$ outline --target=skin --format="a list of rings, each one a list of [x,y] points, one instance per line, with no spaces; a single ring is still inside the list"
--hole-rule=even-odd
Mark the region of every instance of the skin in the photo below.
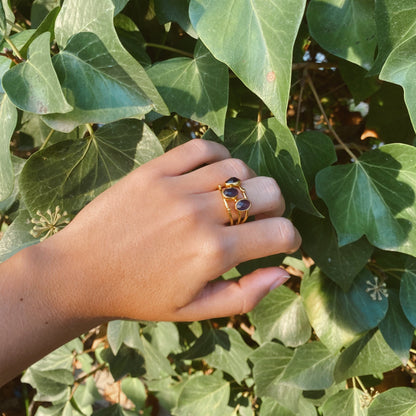
[[[2,301],[0,305],[0,386],[33,363],[61,345],[95,326],[112,319],[134,319],[160,321],[193,321],[248,312],[271,290],[285,282],[290,275],[279,267],[259,269],[235,281],[223,281],[215,279],[241,262],[283,252],[289,253],[297,250],[302,242],[299,234],[290,221],[281,217],[286,207],[279,188],[274,179],[258,176],[240,160],[231,158],[227,149],[219,144],[201,140],[192,140],[141,166],[98,197],[83,209],[66,228],[43,242],[22,250],[0,265],[0,290]],[[239,177],[252,203],[250,215],[255,215],[255,221],[229,227],[229,218],[217,186],[232,176]]]

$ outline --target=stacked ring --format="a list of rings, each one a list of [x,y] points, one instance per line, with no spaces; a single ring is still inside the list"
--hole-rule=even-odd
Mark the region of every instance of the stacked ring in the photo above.
[[[235,177],[233,177],[226,180],[224,185],[217,185],[223,199],[226,210],[230,219],[230,225],[245,223],[248,218],[248,213],[252,203],[248,200],[247,195],[245,189],[241,185],[241,180]],[[233,214],[229,205],[229,201],[234,201],[234,208],[238,216],[235,224]]]

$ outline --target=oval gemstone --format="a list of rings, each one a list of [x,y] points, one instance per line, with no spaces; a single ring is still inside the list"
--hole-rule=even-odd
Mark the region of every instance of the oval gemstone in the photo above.
[[[227,198],[233,198],[237,197],[238,193],[238,189],[231,187],[230,188],[226,188],[222,190],[222,194]]]
[[[232,177],[230,178],[224,183],[228,186],[238,186],[240,183],[240,179],[239,179],[235,177]]]
[[[251,206],[251,202],[247,199],[241,199],[236,202],[235,207],[238,211],[247,211]]]

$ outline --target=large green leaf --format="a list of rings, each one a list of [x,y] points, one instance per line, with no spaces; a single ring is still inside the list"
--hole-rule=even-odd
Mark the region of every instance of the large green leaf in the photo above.
[[[381,296],[381,300],[373,300],[371,296],[372,292],[366,292],[371,287],[367,282],[374,283],[374,278],[370,272],[365,269],[357,276],[348,292],[344,292],[340,287],[326,277],[317,267],[312,274],[303,279],[301,287],[301,293],[309,319],[316,333],[325,346],[334,352],[350,343],[363,333],[376,326],[385,316],[388,306],[387,297]]]
[[[402,274],[400,290],[400,299],[401,305],[405,314],[407,318],[414,327],[416,327],[416,309],[415,305],[416,287],[416,261],[412,256],[406,259],[403,269],[395,270],[395,272],[399,272],[399,274]]]
[[[12,104],[7,95],[0,93],[0,126],[1,124],[0,133],[0,201],[4,200],[12,193],[14,185],[14,174],[10,151],[10,143],[17,121],[17,111],[14,105]]]
[[[260,409],[259,416],[297,416],[293,412],[280,404],[276,401],[271,398],[267,397],[266,396],[263,400],[262,398],[262,404]]]
[[[404,96],[407,107],[409,111],[410,117],[414,128],[416,128],[416,113],[415,106],[416,102],[415,98],[416,94],[415,82],[416,78],[415,49],[416,45],[416,33],[414,35],[398,45],[391,53],[388,57],[380,73],[380,79],[394,83],[402,86],[404,90]]]
[[[276,0],[272,2],[266,2],[259,0],[230,1],[226,2],[222,0],[191,0],[189,13],[192,24],[203,42],[217,59],[226,63],[245,84],[262,99],[282,124],[286,125],[286,112],[289,93],[291,74],[292,50],[304,10],[305,0],[290,2],[283,0]],[[252,45],[247,47],[242,45]]]
[[[374,55],[377,42],[376,35],[376,27],[374,15],[374,0],[312,0],[308,6],[307,15],[310,32],[313,38],[327,51],[342,58],[355,63],[369,70],[374,60]]]
[[[35,29],[39,27],[39,26],[49,13],[54,9],[60,6],[61,0],[35,0],[32,4],[30,17],[31,21],[31,28]]]
[[[259,175],[274,177],[279,185],[285,198],[286,204],[289,209],[294,205],[305,211],[315,215],[320,215],[314,206],[310,198],[307,184],[300,165],[300,158],[294,139],[290,130],[273,117],[260,122],[239,118],[237,119],[227,119],[224,143],[230,150],[233,156],[243,160]]]
[[[3,87],[13,104],[22,110],[38,114],[61,113],[65,113],[74,109],[66,101],[59,83],[58,78],[52,65],[50,54],[50,33],[46,32],[39,36],[31,43],[28,53],[28,59],[24,62],[15,66],[4,74],[2,82]]]
[[[404,365],[406,365],[409,359],[409,350],[412,344],[414,333],[414,328],[407,319],[403,311],[400,302],[398,290],[391,289],[389,292],[389,307],[385,317],[379,324],[379,328],[385,340],[390,347],[396,354]],[[413,301],[412,310],[416,309]]]
[[[204,375],[197,375],[189,379],[184,386],[178,399],[177,407],[173,409],[173,415],[178,416],[194,416],[196,408],[199,414],[206,416],[217,416],[219,415],[230,416],[233,410],[227,406],[229,398],[230,390],[229,383],[219,376],[215,375],[208,376]]]
[[[272,340],[275,338],[281,341],[284,345],[294,347],[304,344],[310,337],[311,333],[311,328],[301,298],[291,290],[285,286],[281,286],[268,294],[256,307],[250,314],[250,320],[256,328],[256,338],[261,343]]]
[[[301,346],[296,349],[292,359],[289,363],[281,380],[285,383],[292,384],[303,390],[322,390],[330,387],[334,382],[333,372],[338,356],[330,351],[319,341],[314,341]]]
[[[145,404],[147,396],[145,387],[141,380],[137,378],[129,377],[125,377],[121,382],[121,386],[122,390],[126,395],[134,404],[136,406],[136,410],[139,410],[145,407]]]
[[[338,234],[340,244],[345,245],[357,240],[364,234],[372,244],[379,248],[411,254],[416,253],[416,202],[414,189],[416,188],[416,148],[402,144],[390,144],[365,153],[355,162],[351,164],[329,167],[319,172],[316,179],[317,193],[325,202],[328,207],[331,220]]]
[[[323,416],[367,416],[367,408],[361,406],[361,401],[363,398],[364,394],[360,389],[352,388],[354,389],[342,390],[335,394],[329,397],[322,407]]]
[[[136,167],[157,156],[163,152],[158,140],[146,125],[138,120],[126,119],[106,125],[97,130],[94,135],[84,139],[63,141],[35,153],[27,162],[20,177],[20,188],[25,202],[33,217],[38,209],[43,213],[48,209],[54,210],[56,206],[73,214],[78,211],[100,193]]]
[[[1,0],[0,3],[0,43],[3,39],[3,38],[9,35],[11,30],[11,23],[14,23],[15,19],[14,13],[12,11],[9,5],[9,4],[8,0]]]
[[[229,374],[239,383],[250,374],[250,369],[247,363],[248,356],[253,351],[244,342],[240,334],[235,329],[229,328],[223,328],[216,330],[209,330],[203,333],[203,334],[188,351],[179,356],[184,359],[203,359],[210,365],[223,371]]]
[[[208,125],[219,136],[223,136],[228,99],[228,68],[222,63],[215,59],[202,43],[198,40],[194,53],[194,59],[186,58],[175,58],[157,63],[148,70],[148,74],[166,103],[171,112],[175,112],[184,117],[192,119]]]
[[[142,67],[122,46],[117,36],[113,22],[114,6],[111,0],[66,0],[57,18],[55,28],[56,39],[62,51],[55,57],[53,61],[68,101],[75,108],[73,112],[63,115],[56,114],[45,117],[46,122],[57,130],[69,131],[80,124],[88,122],[108,122],[127,117],[146,113],[153,108],[161,114],[168,114],[166,106]]]
[[[302,237],[302,245],[307,254],[311,257],[324,273],[346,291],[350,288],[353,281],[357,275],[367,263],[371,255],[373,248],[365,238],[339,248],[337,234],[328,217],[324,218],[318,218],[309,214],[295,210],[293,217],[294,224],[300,232]],[[326,216],[328,214],[322,206],[317,205]]]
[[[354,376],[370,375],[372,374],[386,372],[401,365],[400,361],[394,352],[389,348],[380,332],[376,331],[374,334],[368,333],[363,337],[347,348],[342,352],[336,365],[334,373],[336,381],[340,382]]]
[[[416,413],[416,393],[413,388],[401,387],[395,387],[376,396],[368,410],[368,416],[414,416]]]
[[[415,36],[416,36],[416,28],[414,24],[416,17],[416,4],[407,0],[377,0],[375,3],[375,12],[377,32],[377,57],[373,67],[370,72],[374,74],[379,73],[387,58],[393,50],[403,42]]]

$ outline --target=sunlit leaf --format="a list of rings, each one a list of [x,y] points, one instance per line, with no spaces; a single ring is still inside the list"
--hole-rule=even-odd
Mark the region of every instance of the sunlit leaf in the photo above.
[[[377,42],[376,35],[376,26],[374,16],[374,1],[350,0],[312,0],[309,5],[307,11],[307,15],[310,32],[312,36],[324,49],[333,54],[359,65],[368,70],[372,65]]]
[[[255,93],[262,99],[281,123],[286,125],[286,111],[289,94],[291,71],[292,51],[297,32],[304,12],[305,1],[289,2],[285,0],[275,0],[274,2],[252,1],[225,2],[221,0],[191,0],[189,13],[191,21],[201,39],[215,57],[228,65],[237,76]],[[256,45],[249,48],[242,45]]]
[[[414,416],[416,411],[416,393],[413,388],[401,387],[396,387],[377,395],[368,410],[368,416]]]
[[[340,245],[345,245],[355,241],[364,235],[375,246],[385,250],[389,250],[412,254],[416,253],[416,202],[414,190],[416,186],[416,148],[402,144],[391,144],[365,153],[355,162],[351,164],[329,167],[319,172],[316,179],[317,193],[325,202],[329,209],[330,218],[337,232]]]
[[[186,58],[175,58],[156,63],[148,70],[148,74],[166,103],[171,112],[175,112],[184,117],[192,119],[208,125],[219,136],[223,136],[228,99],[228,69],[224,64],[216,60],[201,42],[197,42],[194,53],[194,59]]]
[[[13,104],[22,110],[38,114],[65,113],[72,110],[72,106],[68,104],[61,89],[58,78],[52,65],[50,54],[50,33],[46,32],[35,39],[29,47],[28,58],[25,62],[15,66],[4,74],[2,84],[5,91],[8,95]]]
[[[354,281],[349,291],[345,292],[337,285],[328,278],[317,268],[311,275],[304,278],[301,287],[301,293],[310,322],[319,338],[328,349],[335,352],[352,342],[368,330],[375,327],[385,316],[388,306],[387,298],[382,295],[380,300],[372,300],[371,293],[366,291],[370,287],[366,282],[374,282],[374,278],[368,270],[363,269]]]
[[[361,401],[364,395],[364,394],[360,389],[352,388],[354,389],[342,390],[335,394],[329,397],[322,407],[323,416],[367,416],[367,408],[361,406]]]

